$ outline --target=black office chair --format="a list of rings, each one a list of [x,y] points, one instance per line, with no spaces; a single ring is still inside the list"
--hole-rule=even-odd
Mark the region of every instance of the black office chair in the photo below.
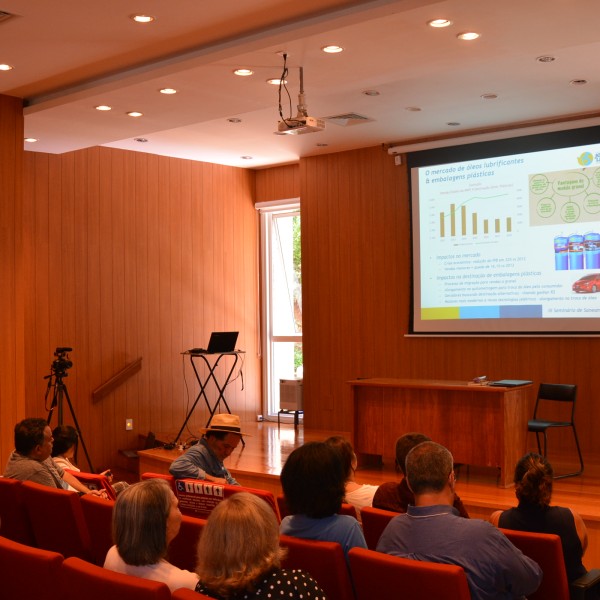
[[[577,435],[574,420],[574,416],[577,391],[577,386],[568,384],[557,384],[541,383],[539,388],[534,411],[533,419],[528,421],[528,431],[535,433],[539,452],[542,455],[540,443],[539,434],[542,433],[544,437],[544,443],[543,456],[547,458],[547,430],[551,428],[560,427],[569,427],[572,429],[580,462],[580,469],[576,472],[553,476],[556,479],[574,476],[581,474],[584,468],[583,459]],[[548,420],[539,416],[540,406],[550,402],[562,402],[571,403],[571,416],[569,421],[563,421]]]

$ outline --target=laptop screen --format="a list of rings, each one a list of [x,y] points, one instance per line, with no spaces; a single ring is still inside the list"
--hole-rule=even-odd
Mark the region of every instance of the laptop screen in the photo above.
[[[234,352],[239,332],[212,332],[210,338],[207,350],[208,353],[219,353]]]

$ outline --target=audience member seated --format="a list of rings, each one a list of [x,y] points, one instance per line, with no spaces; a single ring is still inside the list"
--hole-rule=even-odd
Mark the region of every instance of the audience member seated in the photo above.
[[[220,600],[278,598],[290,599],[325,600],[325,595],[314,580],[307,574],[298,570],[281,570],[281,561],[286,551],[279,546],[279,533],[277,520],[273,511],[261,498],[245,492],[240,492],[223,501],[211,513],[198,544],[198,554],[197,574],[200,578],[195,591]]]
[[[147,480],[131,485],[120,493],[115,503],[112,520],[112,531],[115,544],[109,549],[103,566],[113,571],[165,583],[173,591],[180,588],[194,589],[198,580],[197,576],[192,572],[180,569],[168,562],[166,558],[169,543],[175,538],[179,531],[182,517],[178,507],[178,501],[167,482],[159,478]]]
[[[432,440],[422,433],[411,432],[403,435],[396,441],[396,469],[402,473],[403,477],[400,483],[394,482],[388,482],[381,484],[375,493],[372,504],[373,507],[395,512],[405,513],[409,504],[414,504],[414,495],[406,482],[405,463],[406,457],[410,449],[423,442]],[[454,494],[454,506],[459,512],[462,517],[468,518],[469,516],[467,511],[458,495]]]
[[[282,534],[303,538],[336,542],[340,543],[345,554],[353,547],[367,547],[362,530],[356,518],[348,515],[336,514],[340,511],[345,492],[344,486],[346,477],[339,454],[332,446],[323,442],[309,442],[294,450],[289,456],[281,471],[281,482],[285,498],[290,514],[282,520],[280,530]]]
[[[372,506],[373,497],[377,490],[378,486],[366,484],[360,484],[355,481],[355,473],[357,466],[357,457],[351,444],[343,436],[333,436],[324,441],[339,452],[346,477],[345,486],[345,494],[344,501],[353,505],[356,509],[358,518],[360,519],[360,509],[366,506]]]
[[[55,428],[52,433],[54,441],[53,443],[52,456],[55,464],[65,469],[76,472],[80,472],[80,469],[70,460],[74,458],[78,443],[78,433],[76,429],[69,425],[62,425]],[[108,481],[112,486],[116,495],[130,484],[124,481],[116,482],[113,486],[113,476],[110,470],[106,470],[99,474],[107,477]]]
[[[491,523],[501,528],[538,533],[550,533],[558,535],[561,539],[568,581],[573,581],[587,572],[582,562],[588,543],[586,526],[579,514],[569,508],[558,506],[550,506],[553,483],[553,468],[545,458],[535,453],[529,453],[520,459],[516,466],[514,475],[515,491],[519,506],[505,511],[496,511],[490,518]]]
[[[51,456],[53,448],[53,440],[52,431],[45,419],[37,418],[27,418],[16,424],[14,431],[14,439],[15,449],[9,457],[4,473],[4,477],[16,479],[23,481],[32,481],[39,484],[62,489],[72,489],[82,494],[93,494],[106,498],[106,491],[90,490],[73,475],[55,463]]]
[[[224,459],[230,456],[239,444],[244,435],[250,435],[241,431],[239,416],[225,413],[214,415],[208,427],[200,429],[203,436],[198,443],[187,450],[185,454],[173,461],[169,469],[171,474],[177,479],[190,478],[201,479],[211,482],[233,485],[240,485],[231,475],[223,463]]]
[[[452,456],[447,449],[428,440],[416,446],[407,455],[405,469],[408,483],[415,496],[415,504],[408,506],[407,513],[394,517],[383,532],[377,546],[377,551],[406,558],[448,564],[455,564],[464,568],[473,600],[504,600],[521,598],[535,591],[541,582],[543,574],[537,563],[524,555],[497,529],[484,520],[460,518],[458,511],[453,506],[455,481]]]

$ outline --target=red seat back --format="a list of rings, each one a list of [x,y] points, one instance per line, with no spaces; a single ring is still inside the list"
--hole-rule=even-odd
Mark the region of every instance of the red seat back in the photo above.
[[[146,472],[141,475],[141,480],[151,479],[156,478],[163,479],[169,483],[174,493],[176,493],[175,483],[175,479],[172,475],[168,474],[162,474],[150,472]]]
[[[113,544],[112,535],[112,514],[114,506],[114,501],[101,498],[90,494],[86,494],[80,498],[81,505],[85,521],[87,525],[90,536],[90,541],[91,559],[93,563],[102,566],[106,557],[107,552]]]
[[[390,520],[399,514],[399,513],[371,507],[365,507],[361,509],[361,515],[363,531],[368,548],[372,550],[376,550],[377,544],[383,531],[387,526]]]
[[[178,534],[170,543],[168,551],[168,560],[174,565],[182,569],[194,572],[196,567],[197,546],[199,538],[203,529],[206,524],[206,520],[194,517],[183,515],[180,529]]]
[[[35,540],[38,547],[60,553],[65,557],[76,556],[85,560],[91,560],[90,538],[87,526],[84,518],[79,496],[76,492],[44,486],[30,481],[25,481],[22,485],[23,498],[34,533]]]
[[[102,475],[64,469],[75,477],[89,489],[94,490],[104,490],[106,493],[109,499],[114,500],[117,498],[114,489],[110,484],[107,477]]]
[[[62,563],[60,582],[61,596],[62,600],[80,600],[84,598],[88,600],[115,600],[123,598],[129,600],[171,600],[171,594],[168,586],[164,583],[118,573],[92,564],[77,558],[68,558]]]
[[[287,569],[299,569],[311,575],[319,585],[329,600],[354,600],[355,597],[345,556],[339,543],[296,538],[291,536],[280,535],[280,545],[288,549],[288,553],[282,566]]]
[[[361,548],[352,548],[349,552],[350,566],[355,588],[357,600],[378,600],[396,595],[413,600],[431,600],[435,599],[454,600],[470,600],[471,597],[465,572],[460,566],[426,562],[397,557]]]
[[[263,499],[274,511],[279,522],[280,520],[279,511],[273,493],[269,491],[239,486],[219,484],[196,479],[180,479],[175,482],[175,492],[179,501],[179,508],[183,514],[199,518],[206,519],[214,508],[223,500],[235,493],[244,492],[251,493]]]
[[[0,534],[6,538],[28,545],[34,545],[34,539],[32,527],[22,498],[21,481],[14,479],[0,477]]]
[[[544,574],[540,586],[536,592],[528,595],[528,600],[569,600],[570,596],[560,537],[554,534],[547,534],[517,531],[501,529],[511,542],[527,556],[537,562]]]
[[[58,585],[60,568],[63,561],[63,556],[58,553],[31,547],[0,536],[0,587],[2,597],[7,599],[32,598],[48,600],[61,600],[60,590]]]

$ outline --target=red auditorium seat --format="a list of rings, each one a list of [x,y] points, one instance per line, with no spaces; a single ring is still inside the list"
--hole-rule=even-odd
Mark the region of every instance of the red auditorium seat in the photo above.
[[[196,566],[197,544],[203,528],[206,524],[206,520],[194,517],[183,515],[180,530],[169,546],[168,555],[168,560],[174,565],[182,569],[194,572]]]
[[[104,490],[110,500],[116,500],[116,494],[107,477],[103,475],[70,470],[65,469],[87,487],[92,490]]]
[[[61,566],[60,587],[62,600],[114,600],[120,599],[135,600],[171,600],[171,592],[165,583],[150,580],[123,574],[108,570],[75,557],[66,559]]]
[[[61,553],[65,558],[75,556],[86,560],[91,560],[90,538],[87,526],[84,518],[79,496],[76,492],[59,489],[41,485],[26,480],[22,485],[23,498],[34,533],[37,547]]]
[[[0,536],[0,595],[7,600],[23,598],[32,598],[48,600],[63,600],[59,588],[59,574],[63,558],[61,554],[54,552],[31,547]]]
[[[90,543],[91,559],[93,563],[102,566],[106,557],[107,552],[113,544],[112,537],[112,514],[114,505],[114,501],[87,494],[80,498],[81,506],[86,524],[90,535]]]
[[[505,529],[501,529],[511,542],[526,555],[538,563],[544,574],[541,585],[535,593],[528,595],[528,600],[570,600],[583,599],[587,590],[600,584],[600,571],[596,568],[569,585],[567,578],[562,549],[562,544],[559,536],[552,534],[547,534],[517,531]]]
[[[162,474],[150,472],[146,472],[141,475],[141,480],[156,478],[163,479],[169,483],[174,493],[175,493],[175,479],[172,475],[168,474]]]
[[[28,514],[22,498],[22,482],[18,480],[0,477],[0,534],[6,538],[28,545],[34,545],[35,542]]]
[[[175,481],[175,492],[178,498],[180,511],[186,515],[206,519],[218,503],[235,493],[244,492],[251,493],[261,498],[271,506],[279,522],[280,520],[279,512],[274,495],[270,491],[240,486],[226,485],[214,483],[196,479],[180,479]]]
[[[398,515],[399,513],[371,507],[365,507],[361,509],[361,515],[363,531],[368,548],[372,550],[376,550],[377,544],[382,533],[391,519]]]
[[[280,535],[280,545],[288,549],[288,553],[282,566],[287,569],[299,569],[308,573],[315,579],[329,600],[354,600],[354,594],[345,556],[339,543],[302,539],[284,535]]]
[[[356,593],[356,600],[378,600],[396,595],[413,600],[430,600],[434,599],[455,600],[470,600],[471,596],[464,570],[459,566],[419,561],[397,557],[361,548],[352,548],[349,553],[350,567]]]

